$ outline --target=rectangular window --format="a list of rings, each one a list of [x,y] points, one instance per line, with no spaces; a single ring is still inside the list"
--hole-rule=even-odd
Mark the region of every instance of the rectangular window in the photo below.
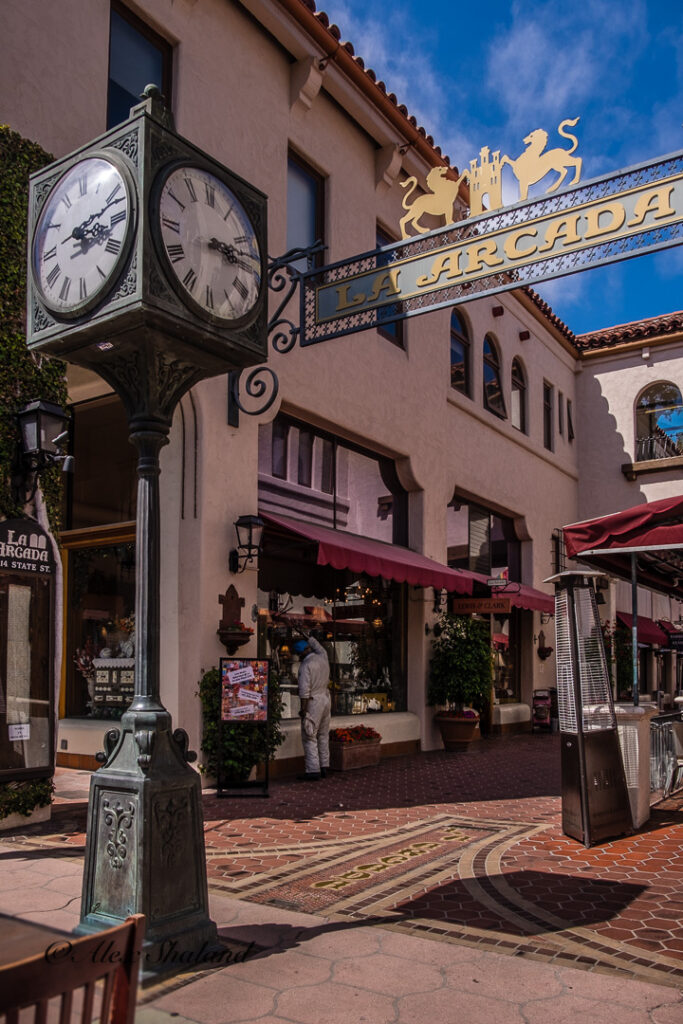
[[[321,481],[320,488],[322,492],[329,494],[333,494],[334,474],[334,451],[332,442],[327,439],[321,439],[322,450],[321,471]]]
[[[554,442],[553,423],[553,386],[544,381],[543,388],[543,440],[544,446],[548,451],[553,451]]]
[[[299,430],[298,463],[298,481],[299,485],[310,488],[312,484],[313,442],[315,437],[311,431]]]
[[[135,520],[137,499],[136,451],[128,440],[129,433],[125,411],[120,399],[108,396],[72,406],[71,451],[79,468],[77,473],[68,476],[65,498],[65,524],[68,529],[79,529]]]
[[[564,397],[562,392],[558,392],[558,431],[560,436],[564,436]]]
[[[287,479],[288,445],[289,425],[279,420],[275,420],[272,426],[271,469],[273,476],[282,479]]]
[[[170,107],[172,98],[172,49],[170,45],[120,3],[112,2],[110,28],[107,129],[128,119],[131,108],[140,102],[142,92],[147,85],[152,83],[158,86]]]
[[[377,313],[382,321],[378,326],[378,330],[381,335],[400,347],[404,348],[404,333],[402,320],[383,323],[385,316],[389,322],[390,316],[395,315],[401,311],[401,307],[399,303],[382,307]],[[394,240],[378,226],[376,234],[376,244],[378,248],[389,244]],[[392,261],[392,257],[388,254],[377,258],[377,267],[388,266]]]
[[[568,439],[571,443],[573,441],[575,436],[573,424],[572,409],[572,402],[569,400],[567,400],[567,433]]]
[[[318,241],[324,241],[324,178],[291,151],[288,158],[287,198],[287,239],[286,246],[288,251],[294,248],[307,248]],[[301,270],[307,269],[306,259],[297,260],[293,265]],[[322,254],[318,254],[314,262],[315,267],[322,264]]]

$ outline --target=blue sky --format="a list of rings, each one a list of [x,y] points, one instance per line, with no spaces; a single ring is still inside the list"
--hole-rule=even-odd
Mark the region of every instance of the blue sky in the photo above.
[[[575,130],[583,163],[583,181],[683,149],[683,0],[586,0],[579,4],[546,0],[489,0],[485,3],[461,3],[449,0],[318,0],[318,10],[324,10],[362,57],[460,169],[485,145],[516,157],[524,149],[523,139],[534,127],[548,130],[551,145],[569,145],[556,135],[557,125],[566,118],[581,117]],[[534,286],[576,334],[682,309],[683,246]]]

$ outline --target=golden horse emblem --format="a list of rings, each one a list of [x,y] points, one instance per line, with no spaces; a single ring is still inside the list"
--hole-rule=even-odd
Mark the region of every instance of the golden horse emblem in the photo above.
[[[561,122],[557,130],[559,135],[571,141],[572,145],[568,148],[559,147],[547,150],[548,133],[542,129],[536,129],[528,134],[523,140],[527,147],[517,159],[513,160],[506,156],[501,159],[500,166],[508,163],[519,183],[519,198],[521,202],[527,199],[530,186],[540,181],[553,170],[560,175],[553,184],[546,189],[546,193],[554,192],[562,183],[571,167],[574,169],[574,178],[570,184],[577,184],[580,178],[582,166],[582,159],[572,155],[578,146],[578,138],[564,129],[568,126],[573,127],[580,121],[578,117],[572,120],[568,119]]]
[[[545,193],[553,193],[563,182],[571,169],[575,174],[570,184],[578,184],[581,175],[582,159],[573,155],[578,145],[578,137],[565,130],[578,124],[578,118],[563,120],[558,127],[558,134],[572,143],[568,148],[558,147],[547,150],[548,134],[544,129],[536,129],[523,138],[527,148],[514,160],[498,151],[491,153],[487,146],[480,150],[480,163],[473,159],[456,180],[447,176],[450,169],[443,165],[432,168],[426,177],[427,191],[407,202],[419,184],[413,175],[400,185],[407,190],[401,201],[406,212],[399,222],[403,240],[409,237],[409,227],[421,235],[431,229],[420,224],[424,216],[442,218],[446,227],[454,222],[453,211],[461,182],[467,178],[470,192],[469,217],[502,208],[502,167],[509,165],[519,185],[519,201],[526,201],[531,186],[539,182],[554,170],[558,175],[557,179],[545,189]]]

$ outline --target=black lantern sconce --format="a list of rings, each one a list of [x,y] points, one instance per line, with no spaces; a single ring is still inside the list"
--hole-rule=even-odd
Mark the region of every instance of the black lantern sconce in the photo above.
[[[67,415],[60,406],[46,401],[35,400],[30,402],[16,413],[20,436],[13,474],[13,486],[16,500],[23,505],[34,498],[38,484],[38,474],[51,465],[61,463],[63,472],[73,472],[74,458],[63,453],[63,448],[68,441]]]
[[[236,574],[246,570],[247,565],[252,563],[259,553],[261,544],[261,539],[264,526],[263,520],[258,515],[245,515],[239,517],[234,525],[237,533],[237,548],[230,551],[229,560],[229,571]]]

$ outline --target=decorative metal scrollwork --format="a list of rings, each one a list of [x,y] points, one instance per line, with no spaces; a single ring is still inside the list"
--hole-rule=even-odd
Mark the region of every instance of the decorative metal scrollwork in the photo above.
[[[306,260],[306,270],[312,270],[316,256],[325,251],[325,245],[319,240],[307,248],[293,248],[278,258],[271,260],[268,269],[268,281],[271,291],[284,293],[268,325],[268,332],[271,337],[273,347],[277,352],[284,353],[289,352],[295,345],[300,334],[301,326],[295,324],[289,319],[281,315],[301,284],[303,272],[296,264]]]
[[[274,292],[282,293],[278,306],[268,324],[268,335],[276,352],[284,354],[294,349],[301,332],[301,305],[298,325],[282,314],[302,284],[304,270],[294,264],[305,262],[306,271],[311,271],[317,256],[325,251],[325,245],[319,240],[307,248],[293,248],[277,258],[271,260],[268,266],[268,288]],[[274,403],[279,392],[279,382],[276,373],[267,366],[259,366],[249,371],[244,382],[244,393],[250,398],[256,400],[266,396],[265,401],[255,407],[245,407],[240,398],[240,372],[236,371],[229,375],[228,406],[228,424],[235,427],[239,425],[239,412],[252,416],[264,414]]]

